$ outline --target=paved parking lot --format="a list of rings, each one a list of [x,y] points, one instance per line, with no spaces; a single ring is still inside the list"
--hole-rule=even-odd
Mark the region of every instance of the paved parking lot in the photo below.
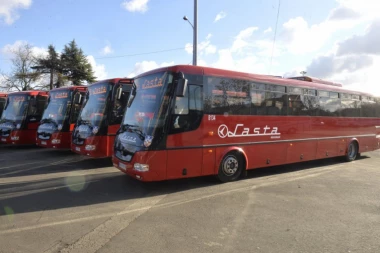
[[[366,153],[357,161],[350,163],[343,162],[339,159],[331,159],[250,171],[247,178],[233,183],[221,184],[212,177],[178,180],[168,182],[142,183],[126,176],[113,167],[109,159],[89,159],[70,152],[28,147],[15,149],[0,147],[0,252],[198,252],[380,252],[380,151]]]

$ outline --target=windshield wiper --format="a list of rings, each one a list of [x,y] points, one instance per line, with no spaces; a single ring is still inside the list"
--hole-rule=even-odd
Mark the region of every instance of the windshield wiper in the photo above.
[[[41,120],[41,124],[46,123],[52,123],[56,125],[57,126],[58,125],[55,120],[54,120],[51,118],[45,118]]]
[[[87,125],[91,125],[91,122],[88,120],[80,120],[80,122],[79,120],[80,124]]]

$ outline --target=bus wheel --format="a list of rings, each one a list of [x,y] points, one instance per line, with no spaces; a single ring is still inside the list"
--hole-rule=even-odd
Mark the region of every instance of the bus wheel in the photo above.
[[[346,161],[350,162],[354,160],[355,160],[358,155],[358,145],[356,141],[352,141],[349,145],[348,148],[347,153],[345,157]]]
[[[223,159],[219,167],[218,176],[219,180],[223,182],[229,182],[237,180],[241,174],[243,169],[243,166],[244,162],[240,155],[236,152],[229,152]]]

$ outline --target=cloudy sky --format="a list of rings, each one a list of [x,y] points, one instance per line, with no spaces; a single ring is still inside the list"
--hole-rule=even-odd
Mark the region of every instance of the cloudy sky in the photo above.
[[[380,86],[376,75],[380,70],[380,0],[281,0],[280,5],[278,0],[198,0],[198,65],[237,70],[247,72],[288,76],[299,75],[299,71],[306,70],[308,75],[339,82],[351,89],[358,89],[380,95]],[[11,56],[9,50],[24,42],[34,45],[36,54],[43,54],[49,44],[53,44],[59,52],[72,38],[82,48],[93,66],[98,79],[131,76],[161,66],[192,63],[192,26],[182,19],[185,14],[193,23],[193,0],[94,0],[90,1],[66,0],[43,1],[39,0],[0,0],[0,71],[9,72]]]

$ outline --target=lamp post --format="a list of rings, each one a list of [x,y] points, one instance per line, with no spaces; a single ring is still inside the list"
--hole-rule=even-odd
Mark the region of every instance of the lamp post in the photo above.
[[[193,29],[193,65],[196,66],[197,64],[197,0],[194,0],[194,25],[188,20],[187,16],[184,16],[183,18],[184,20],[189,22]]]

